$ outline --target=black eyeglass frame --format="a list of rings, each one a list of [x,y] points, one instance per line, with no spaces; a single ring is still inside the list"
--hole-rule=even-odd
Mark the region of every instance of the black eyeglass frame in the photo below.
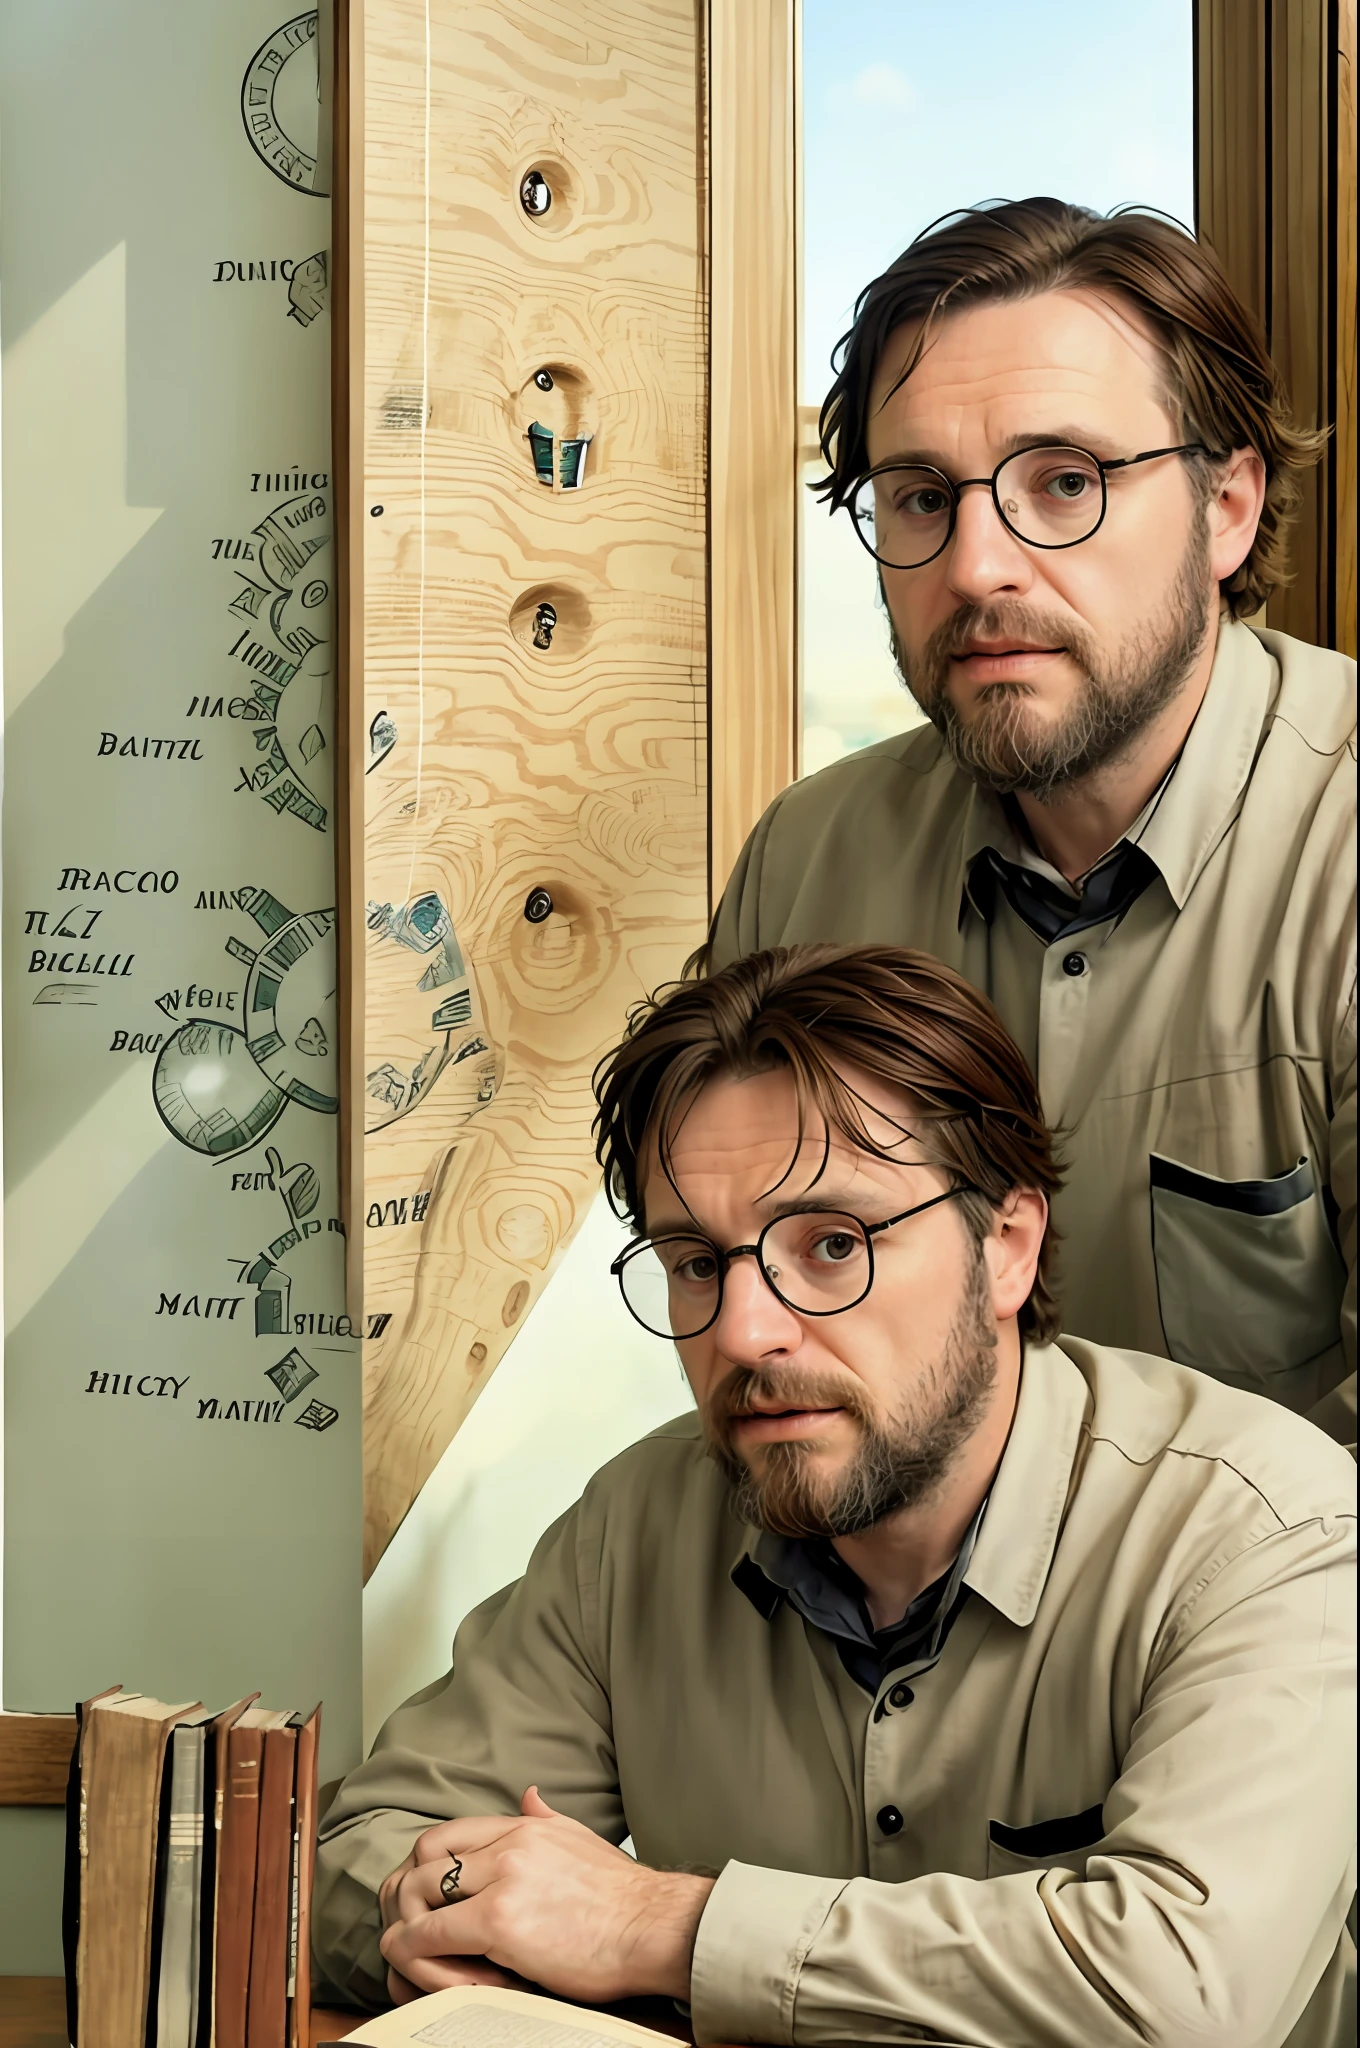
[[[840,1314],[862,1303],[872,1289],[875,1273],[873,1238],[907,1219],[964,1194],[982,1192],[975,1184],[964,1182],[871,1226],[847,1211],[832,1210],[789,1211],[767,1223],[756,1242],[724,1250],[701,1232],[671,1231],[659,1237],[646,1236],[632,1240],[611,1263],[609,1271],[617,1279],[626,1308],[638,1324],[652,1334],[670,1341],[687,1341],[708,1331],[721,1315],[726,1275],[732,1261],[741,1256],[753,1256],[767,1286],[783,1306],[796,1315],[823,1318]],[[793,1214],[844,1216],[863,1231],[868,1259],[868,1276],[862,1292],[854,1300],[826,1310],[811,1310],[796,1305],[780,1290],[764,1261],[764,1244],[769,1235]],[[657,1331],[640,1316],[629,1301],[624,1285],[624,1270],[629,1263],[645,1249],[676,1241],[710,1245],[718,1262],[717,1297],[713,1313],[701,1327],[678,1336],[674,1331]]]
[[[946,550],[955,532],[960,494],[968,487],[988,487],[998,516],[1007,531],[1023,545],[1043,551],[1060,551],[1085,543],[1099,531],[1108,510],[1107,472],[1125,469],[1168,456],[1200,453],[1214,460],[1224,459],[1204,443],[1182,444],[1145,451],[1134,456],[1103,461],[1073,442],[1052,442],[1015,450],[998,464],[990,476],[955,481],[933,465],[900,461],[883,462],[860,475],[843,501],[860,542],[880,565],[904,571],[926,566]],[[1068,449],[1087,459],[1099,473],[1101,485],[1101,509],[1091,530],[1072,541],[1046,543],[1034,541],[1019,532],[1004,512],[996,482],[1004,468],[1024,454]],[[892,563],[871,546],[853,510],[853,501],[864,485],[879,475],[903,469],[938,477],[950,497],[949,524],[939,547],[919,562],[907,564]]]

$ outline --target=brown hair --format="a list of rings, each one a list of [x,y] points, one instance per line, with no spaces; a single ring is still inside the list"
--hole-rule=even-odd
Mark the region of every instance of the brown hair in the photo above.
[[[1298,423],[1257,321],[1236,295],[1212,250],[1166,216],[1138,208],[1119,208],[1109,215],[1041,196],[1018,202],[994,202],[949,215],[923,232],[857,300],[854,322],[832,355],[838,371],[819,418],[821,446],[832,473],[819,488],[834,508],[844,503],[867,468],[867,427],[873,378],[889,336],[905,323],[921,323],[899,383],[916,367],[936,320],[972,304],[1024,298],[1050,290],[1083,288],[1121,299],[1140,316],[1164,354],[1168,400],[1179,439],[1200,441],[1221,457],[1236,447],[1250,447],[1263,459],[1267,485],[1258,531],[1244,563],[1219,587],[1229,615],[1248,617],[1288,578],[1286,532],[1301,497],[1300,473],[1316,461],[1327,437]],[[1216,464],[1192,456],[1207,492]]]
[[[597,1155],[613,1205],[642,1229],[641,1162],[653,1140],[668,1175],[671,1143],[685,1111],[705,1084],[719,1076],[743,1077],[787,1066],[796,1084],[800,1139],[810,1113],[854,1147],[893,1160],[866,1128],[862,1103],[841,1072],[847,1064],[905,1091],[922,1114],[916,1134],[934,1163],[980,1190],[959,1200],[975,1240],[990,1233],[996,1212],[1015,1189],[1036,1188],[1051,1200],[1062,1181],[1029,1066],[988,1001],[958,974],[928,954],[895,946],[843,947],[820,944],[768,949],[735,961],[707,979],[674,983],[634,1009],[623,1041],[595,1070]],[[1047,1343],[1059,1329],[1054,1286],[1055,1232],[1047,1231],[1032,1292],[1018,1319],[1023,1336]]]

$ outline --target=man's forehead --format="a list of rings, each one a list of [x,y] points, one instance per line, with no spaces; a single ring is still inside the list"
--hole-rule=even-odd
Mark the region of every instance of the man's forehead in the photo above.
[[[1166,367],[1160,346],[1130,305],[1091,291],[1052,291],[1017,301],[985,301],[945,315],[933,328],[918,365],[901,381],[919,334],[919,322],[906,323],[889,334],[873,376],[869,431],[931,421],[937,414],[1012,406],[1031,411],[1055,407],[1052,424],[1068,424],[1062,403],[1095,409],[1093,425],[1109,402],[1163,405]]]
[[[873,1144],[892,1154],[889,1160],[855,1142],[833,1122],[829,1125],[815,1101],[804,1101],[800,1134],[798,1093],[787,1068],[776,1072],[737,1079],[727,1075],[708,1082],[687,1105],[669,1133],[667,1155],[672,1174],[682,1183],[688,1178],[740,1179],[749,1198],[773,1189],[784,1200],[834,1178],[840,1186],[856,1179],[879,1180],[899,1163],[919,1163],[926,1154],[914,1128],[913,1105],[905,1091],[865,1075],[845,1074]],[[653,1134],[640,1161],[645,1186],[659,1165],[657,1140]]]

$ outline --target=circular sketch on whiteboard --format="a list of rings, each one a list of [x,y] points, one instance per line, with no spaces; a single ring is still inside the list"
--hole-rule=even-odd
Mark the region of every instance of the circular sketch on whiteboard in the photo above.
[[[244,1001],[248,1046],[262,1073],[287,1097],[315,1110],[333,1114],[339,1109],[336,1051],[336,976],[333,938],[334,912],[328,909],[291,917],[274,930],[251,964]]]
[[[313,11],[298,15],[275,30],[253,55],[242,82],[241,107],[246,134],[259,157],[277,177],[297,190],[327,197],[329,180],[317,162],[320,127],[320,84],[317,45],[318,13]]]
[[[272,1084],[252,1056],[245,1034],[232,1026],[195,1019],[169,1038],[157,1058],[153,1079],[154,1102],[161,1119],[184,1146],[218,1159],[250,1148],[268,1132],[286,1107],[287,1095]]]

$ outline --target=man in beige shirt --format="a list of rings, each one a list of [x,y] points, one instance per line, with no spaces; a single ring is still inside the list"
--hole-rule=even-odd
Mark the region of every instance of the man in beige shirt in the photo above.
[[[452,1671],[396,1713],[326,1815],[313,1920],[321,1968],[363,2000],[517,1976],[576,2000],[656,1993],[688,2001],[698,2042],[952,2041],[980,2048],[1340,2048],[1354,2035],[1353,1856],[1355,1467],[1309,1423],[1176,1364],[1053,1334],[1058,1326],[1046,1205],[1058,1178],[1033,1079],[993,1011],[964,979],[919,953],[816,947],[758,956],[675,991],[635,1022],[601,1080],[601,1154],[610,1188],[642,1232],[614,1266],[632,1314],[678,1350],[699,1408],[614,1460],[540,1544],[522,1581],[477,1609],[458,1632]]]
[[[1261,340],[1208,253],[1168,222],[1131,213],[1107,220],[1046,200],[965,214],[917,241],[864,295],[823,420],[832,495],[876,557],[903,676],[931,723],[838,762],[777,798],[743,850],[716,916],[709,957],[717,965],[755,948],[802,940],[883,941],[929,949],[987,992],[1030,1061],[1070,1170],[1054,1219],[1066,1247],[1065,1326],[1095,1341],[1162,1353],[1309,1415],[1345,1443],[1355,1441],[1356,1238],[1355,663],[1247,623],[1282,578],[1287,521],[1318,439],[1295,428]]]

